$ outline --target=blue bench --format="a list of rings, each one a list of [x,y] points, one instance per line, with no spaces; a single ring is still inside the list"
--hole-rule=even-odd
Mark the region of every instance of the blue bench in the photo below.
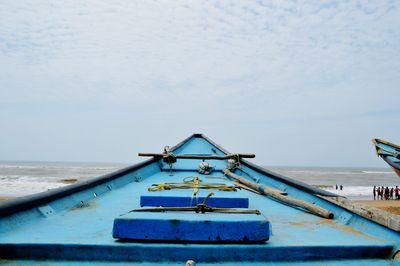
[[[152,241],[160,241],[215,242],[258,242],[268,240],[271,234],[271,227],[270,223],[263,215],[251,214],[211,213],[177,212],[165,212],[161,213],[153,212],[133,212],[125,215],[114,220],[113,233],[114,238],[127,240]]]

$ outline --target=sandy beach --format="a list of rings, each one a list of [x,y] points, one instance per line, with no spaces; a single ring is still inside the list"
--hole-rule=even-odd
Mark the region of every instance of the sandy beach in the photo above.
[[[398,215],[400,215],[400,200],[358,200],[360,201],[355,201],[355,202],[371,207],[379,208],[379,209]]]

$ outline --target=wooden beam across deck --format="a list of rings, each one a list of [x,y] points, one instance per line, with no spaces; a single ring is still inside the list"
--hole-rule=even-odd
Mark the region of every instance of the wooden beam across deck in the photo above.
[[[203,160],[207,159],[218,160],[223,160],[239,158],[239,159],[244,158],[255,158],[255,154],[237,154],[217,155],[202,155],[182,154],[174,154],[173,156],[177,159],[198,159]],[[138,153],[138,156],[145,157],[157,157],[161,158],[165,156],[168,156],[168,154],[162,153]]]

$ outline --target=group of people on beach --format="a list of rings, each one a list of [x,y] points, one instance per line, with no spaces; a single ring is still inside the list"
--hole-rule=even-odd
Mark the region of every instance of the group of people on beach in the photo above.
[[[389,188],[387,185],[386,188],[384,186],[380,187],[378,187],[374,186],[373,191],[374,200],[394,200],[392,199],[400,200],[400,189],[398,186]]]

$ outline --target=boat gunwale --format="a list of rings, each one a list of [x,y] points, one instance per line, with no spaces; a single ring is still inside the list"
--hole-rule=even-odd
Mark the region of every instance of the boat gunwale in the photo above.
[[[380,143],[390,146],[394,147],[398,149],[400,149],[400,146],[398,145],[385,140],[377,138],[373,138],[375,139],[372,139],[372,141],[377,148],[377,144]]]

